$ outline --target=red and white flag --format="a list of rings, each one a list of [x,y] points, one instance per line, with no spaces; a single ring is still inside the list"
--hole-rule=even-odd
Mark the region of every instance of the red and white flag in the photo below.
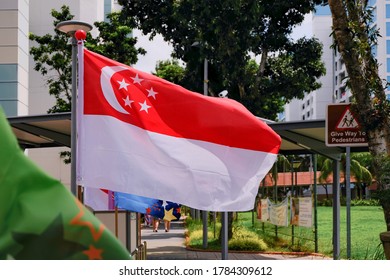
[[[84,205],[89,206],[92,210],[97,211],[104,211],[113,210],[114,208],[114,200],[113,193],[108,190],[104,189],[94,188],[84,188],[83,199]]]
[[[153,198],[172,201],[198,209],[213,211],[244,211],[253,209],[256,196],[260,182],[275,162],[281,143],[280,137],[268,126],[252,114],[241,104],[231,99],[210,97],[195,93],[150,74],[142,72],[85,49],[80,57],[79,76],[77,170],[78,184],[85,187],[98,188],[103,186],[107,189]]]

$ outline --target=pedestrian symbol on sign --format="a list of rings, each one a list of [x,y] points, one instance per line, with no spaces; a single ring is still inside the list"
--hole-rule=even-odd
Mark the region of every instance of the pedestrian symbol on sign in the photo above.
[[[349,108],[348,106],[340,119],[336,127],[336,130],[353,129],[359,129],[359,125]]]

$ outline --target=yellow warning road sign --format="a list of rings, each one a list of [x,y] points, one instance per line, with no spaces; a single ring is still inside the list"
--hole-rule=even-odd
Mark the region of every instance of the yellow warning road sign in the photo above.
[[[360,125],[357,119],[353,114],[350,108],[350,103],[343,103],[339,104],[332,104],[328,105],[326,120],[326,146],[367,146],[367,140],[366,133],[362,130]]]

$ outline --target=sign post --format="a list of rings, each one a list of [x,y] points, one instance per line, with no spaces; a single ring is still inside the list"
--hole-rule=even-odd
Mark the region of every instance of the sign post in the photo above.
[[[340,103],[338,104],[332,104],[328,105],[326,124],[326,146],[342,146],[346,147],[346,168],[345,172],[346,192],[346,205],[347,241],[347,258],[350,259],[351,255],[351,230],[350,226],[351,222],[350,207],[351,196],[350,183],[350,146],[366,146],[368,142],[367,139],[366,132],[361,129],[361,126],[356,118],[350,109],[350,103]]]

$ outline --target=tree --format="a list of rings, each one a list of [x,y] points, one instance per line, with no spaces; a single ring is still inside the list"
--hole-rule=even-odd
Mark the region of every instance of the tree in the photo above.
[[[137,38],[131,35],[134,27],[129,21],[120,21],[120,11],[107,14],[108,21],[96,22],[93,24],[99,29],[99,34],[96,38],[88,37],[85,46],[89,49],[104,56],[110,57],[112,59],[127,65],[135,64],[138,60],[138,54],[144,55],[147,52],[142,48],[136,48]]]
[[[63,112],[70,111],[72,94],[71,90],[71,46],[67,44],[69,36],[59,31],[54,28],[59,22],[74,19],[71,13],[69,7],[65,5],[61,7],[61,11],[52,10],[51,14],[54,19],[53,24],[54,35],[48,34],[41,36],[29,33],[29,39],[37,44],[30,48],[30,52],[35,62],[34,69],[47,78],[46,83],[49,89],[49,94],[54,96],[56,100],[55,105],[47,111],[48,113]],[[145,54],[145,50],[141,48],[134,48],[137,42],[136,38],[130,36],[132,31],[132,27],[128,21],[123,23],[119,21],[119,13],[112,13],[107,16],[109,22],[95,22],[94,25],[99,29],[99,36],[93,39],[89,33],[87,39],[86,46],[91,50],[126,64],[137,63],[137,54]]]
[[[356,186],[359,188],[363,185],[370,185],[373,179],[371,173],[365,164],[366,163],[366,159],[362,153],[352,153],[350,160],[350,173],[355,179]],[[328,178],[333,172],[333,167],[331,159],[320,156],[318,161],[320,165],[320,169],[321,173],[318,179],[322,183],[327,183]],[[346,185],[346,163],[347,165],[346,159],[346,155],[342,153],[340,168],[342,174],[344,178],[343,182],[344,188]]]
[[[46,83],[49,89],[49,94],[55,96],[56,102],[54,106],[48,110],[48,113],[70,111],[71,89],[71,48],[67,44],[68,36],[65,34],[56,30],[54,35],[47,34],[43,36],[39,36],[31,33],[29,35],[30,40],[36,43],[36,46],[31,47],[30,52],[35,62],[34,70],[41,72],[42,76],[47,78]],[[73,15],[70,14],[69,7],[63,6],[60,12],[53,10],[51,14],[55,19],[52,25],[56,26],[59,22],[73,19]]]
[[[181,85],[182,85],[184,77],[185,77],[185,68],[179,65],[179,61],[175,59],[172,60],[158,61],[155,70],[157,72],[153,73],[153,74],[161,78],[176,84]]]
[[[379,77],[378,64],[370,48],[377,43],[378,30],[370,24],[372,21],[372,8],[368,7],[368,1],[362,0],[353,1],[339,0],[329,0],[328,2],[331,10],[333,23],[332,27],[335,46],[342,57],[344,61],[348,75],[347,80],[347,85],[350,89],[353,97],[352,110],[354,112],[367,135],[369,151],[372,156],[373,170],[379,193],[379,199],[383,209],[387,230],[390,231],[390,179],[388,175],[390,171],[390,101],[386,99],[385,89],[387,84]]]
[[[67,44],[69,36],[59,31],[54,28],[59,22],[74,19],[68,6],[63,5],[60,11],[52,10],[51,14],[54,19],[53,24],[54,35],[48,34],[41,36],[30,33],[28,38],[37,44],[31,48],[30,52],[35,62],[34,69],[42,74],[42,76],[47,78],[46,83],[49,89],[49,94],[55,97],[56,102],[53,107],[48,110],[48,113],[65,112],[71,111],[72,86],[71,65],[71,46]],[[130,36],[132,31],[131,23],[126,22],[122,24],[119,20],[119,13],[112,13],[107,15],[108,22],[95,22],[94,25],[99,29],[99,36],[93,39],[89,33],[87,35],[86,47],[93,51],[112,58],[125,64],[137,63],[137,55],[146,53],[144,49],[134,47],[138,40]],[[59,154],[67,165],[71,160],[71,156],[69,151],[64,151]]]
[[[173,46],[173,57],[180,59],[186,63],[185,87],[198,92],[203,86],[203,61],[207,58],[209,67],[209,95],[214,96],[225,88],[229,91],[229,97],[242,103],[257,116],[275,119],[285,103],[295,97],[302,98],[304,93],[317,89],[320,85],[315,81],[326,71],[320,59],[322,50],[321,45],[317,40],[303,38],[295,43],[289,36],[294,26],[302,22],[305,14],[313,10],[319,0],[270,1],[266,0],[251,1],[229,0],[198,1],[194,0],[176,1],[135,0],[131,1],[120,0],[119,3],[123,6],[122,15],[125,20],[132,19],[135,26],[152,37],[159,33]],[[260,58],[259,64],[251,61],[254,56]]]
[[[176,1],[136,0],[132,1],[118,0],[122,7],[122,15],[124,20],[132,19],[136,27],[152,37],[159,33],[173,46],[173,57],[180,59],[186,63],[186,74],[182,84],[190,90],[202,92],[203,82],[203,61],[208,60],[208,94],[213,96],[225,89],[229,91],[229,96],[245,105],[253,114],[270,119],[277,119],[277,113],[282,111],[284,104],[295,97],[302,98],[305,93],[316,89],[320,86],[315,80],[326,72],[321,59],[322,47],[316,39],[302,39],[294,43],[289,37],[292,31],[293,26],[302,22],[305,14],[313,10],[315,4],[321,2],[317,0],[271,0],[246,1],[234,0],[212,0],[200,1],[192,0]],[[228,215],[228,237],[232,237],[232,213]],[[251,57],[262,57],[258,65]]]

